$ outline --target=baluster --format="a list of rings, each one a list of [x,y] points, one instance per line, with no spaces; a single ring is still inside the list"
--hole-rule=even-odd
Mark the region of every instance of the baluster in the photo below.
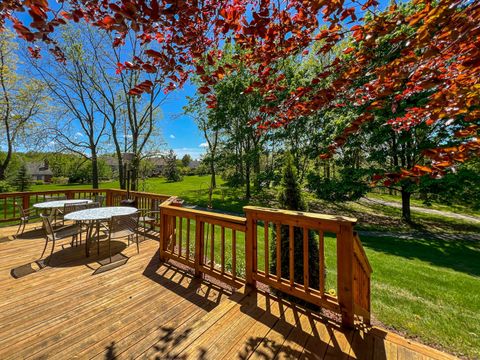
[[[182,241],[183,235],[182,231],[183,225],[183,218],[181,217],[179,217],[179,236],[178,234],[179,242],[179,255],[181,258],[182,254]]]
[[[171,240],[170,238],[171,249],[172,255],[175,251],[176,237],[176,216],[172,216],[171,219]]]
[[[210,268],[213,269],[214,267],[214,245],[215,231],[214,224],[211,224],[211,235],[210,252]]]
[[[195,219],[196,223],[195,249],[195,276],[199,277],[201,273],[200,268],[203,262],[203,258],[204,228],[204,224],[196,215]]]
[[[276,267],[277,281],[281,281],[281,224],[277,222],[276,227],[276,256],[277,258]]]
[[[293,287],[294,283],[294,226],[290,225],[289,226],[289,267],[290,287]]]
[[[269,223],[268,221],[264,221],[264,254],[265,262],[264,260],[265,270],[265,275],[268,279],[269,275]]]
[[[304,288],[306,292],[309,292],[309,233],[308,235],[309,231],[306,227],[303,227],[303,265],[304,275],[303,273],[304,281]]]
[[[188,261],[190,257],[190,218],[187,218],[187,229],[186,250],[186,257]]]
[[[225,270],[225,227],[223,226],[221,226],[221,273],[224,274]]]
[[[320,271],[319,278],[319,283],[320,281],[319,287],[321,296],[323,299],[325,292],[325,266],[324,245],[324,235],[323,231],[319,231],[319,273]]]
[[[232,229],[232,274],[234,279],[235,279],[237,275],[236,266],[236,230]]]

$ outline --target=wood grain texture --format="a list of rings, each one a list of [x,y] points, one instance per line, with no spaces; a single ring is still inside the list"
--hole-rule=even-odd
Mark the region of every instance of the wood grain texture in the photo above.
[[[317,313],[263,291],[244,287],[234,294],[218,285],[199,278],[173,264],[159,262],[157,241],[143,240],[138,256],[134,246],[115,248],[131,258],[125,265],[98,275],[91,275],[99,265],[94,258],[85,259],[82,247],[71,247],[65,241],[63,250],[58,251],[54,265],[19,279],[10,277],[11,268],[36,260],[42,240],[33,236],[0,243],[0,359],[36,358],[69,359],[103,359],[107,358],[130,359],[175,358],[230,359],[241,358],[257,359],[454,359],[452,356],[379,328],[346,330]],[[106,244],[101,241],[100,258],[108,256]],[[17,229],[6,227],[4,234],[8,236]],[[27,227],[27,234],[35,225]],[[273,284],[277,279],[270,277]]]

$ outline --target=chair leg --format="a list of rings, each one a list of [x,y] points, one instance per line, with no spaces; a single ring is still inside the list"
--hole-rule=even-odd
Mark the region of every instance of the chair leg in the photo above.
[[[52,242],[52,248],[49,259],[47,264],[50,264],[51,262],[51,261],[53,254],[55,246],[55,239],[53,239]]]
[[[110,263],[112,262],[111,249],[111,240],[109,237],[108,241],[109,255],[110,259]]]
[[[39,259],[42,259],[44,254],[45,254],[46,249],[48,244],[48,238],[46,238],[45,244],[41,255]]]
[[[17,230],[16,235],[19,235],[20,234],[20,230],[22,227],[24,222],[23,221],[22,219],[19,225]]]
[[[137,251],[138,255],[139,253],[139,240],[138,231],[135,236],[136,236]]]

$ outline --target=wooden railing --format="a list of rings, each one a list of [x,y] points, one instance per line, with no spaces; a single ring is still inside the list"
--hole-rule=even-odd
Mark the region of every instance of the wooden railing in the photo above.
[[[20,214],[16,204],[20,205],[25,209],[29,208],[37,203],[53,200],[60,197],[70,199],[95,199],[97,195],[105,196],[105,206],[119,206],[122,200],[127,199],[127,191],[116,189],[77,189],[73,190],[54,190],[30,192],[22,192],[0,193],[0,223],[16,221],[20,218]],[[137,207],[140,209],[159,210],[160,203],[168,199],[171,196],[158,194],[141,192],[130,192],[130,198],[136,200]]]
[[[204,273],[233,286],[239,287],[245,284],[245,267],[244,246],[239,250],[239,245],[245,243],[246,219],[241,217],[206,211],[197,210],[171,205],[176,199],[172,197],[161,205],[161,215],[160,256],[162,260],[172,259],[194,268],[197,275]]]
[[[353,218],[244,206],[245,217],[234,216],[218,213],[190,209],[173,205],[175,198],[173,197],[161,204],[160,260],[172,259],[194,269],[197,275],[207,274],[234,286],[241,286],[245,284],[256,288],[257,282],[316,305],[341,313],[343,326],[352,327],[356,316],[369,324],[370,318],[370,279],[371,269],[359,238],[353,229],[357,219]],[[332,294],[326,292],[325,240],[327,236],[335,241],[337,262],[335,269],[331,269],[332,274],[336,274],[336,292]],[[295,243],[301,240],[302,258],[295,258]],[[318,276],[313,276],[309,267],[313,260],[318,262]],[[288,254],[282,254],[282,249],[286,248],[282,243],[282,236],[288,243]],[[303,265],[302,274],[295,273],[295,269],[299,262]],[[313,244],[316,256],[315,260],[310,253]],[[288,272],[281,270],[285,267],[282,261],[287,263]],[[313,283],[310,278],[318,278],[318,283]]]
[[[130,198],[135,200],[139,209],[159,210],[158,221],[154,222],[160,231],[159,241],[160,245],[159,253],[161,260],[173,260],[192,268],[197,276],[205,274],[236,287],[247,285],[254,288],[261,282],[271,288],[341,314],[343,326],[352,327],[356,317],[370,323],[370,284],[372,270],[358,235],[353,229],[357,219],[352,218],[248,206],[244,207],[245,217],[183,207],[176,197],[142,192],[130,192]],[[35,203],[61,196],[69,198],[93,198],[97,195],[104,195],[106,206],[118,206],[127,196],[127,191],[110,189],[82,190],[0,193],[0,222],[15,221],[20,215],[13,204],[17,203],[27,208]],[[297,253],[303,254],[297,259]],[[334,255],[337,261],[332,261]]]

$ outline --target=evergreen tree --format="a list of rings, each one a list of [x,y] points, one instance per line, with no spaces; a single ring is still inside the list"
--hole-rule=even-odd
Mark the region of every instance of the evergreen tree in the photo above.
[[[21,192],[29,190],[31,185],[31,179],[30,175],[29,175],[25,164],[22,164],[19,169],[14,181],[15,181],[14,186],[16,190]]]
[[[176,156],[172,149],[165,157],[166,162],[165,166],[164,175],[169,182],[177,182],[181,180],[182,178],[180,174],[180,172],[178,168]]]
[[[282,209],[301,211],[307,211],[306,203],[303,197],[300,185],[298,181],[292,155],[288,152],[285,157],[285,163],[282,176],[282,188],[279,195],[279,202]],[[309,272],[309,286],[319,290],[319,248],[317,236],[313,231],[309,231],[309,262],[308,266]],[[303,260],[303,228],[294,227],[294,281],[303,285],[303,271],[304,267]],[[282,225],[281,230],[281,276],[288,279],[290,277],[289,264],[289,225]],[[270,270],[274,275],[276,272],[276,244],[277,238],[276,229],[274,226],[273,233],[273,238],[271,243],[270,252],[271,263]]]
[[[189,154],[185,154],[182,158],[181,160],[182,164],[184,167],[188,167],[190,164],[192,160],[191,156]]]

